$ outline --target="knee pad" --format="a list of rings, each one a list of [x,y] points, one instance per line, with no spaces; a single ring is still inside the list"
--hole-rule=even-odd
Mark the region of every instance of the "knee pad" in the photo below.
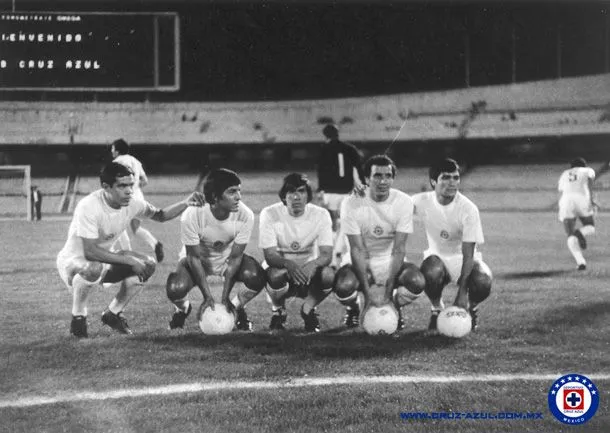
[[[473,271],[469,279],[469,299],[471,303],[478,304],[486,299],[490,295],[492,284],[492,277],[490,273],[483,272]]]
[[[346,267],[340,269],[337,273],[335,277],[334,285],[334,289],[336,296],[340,299],[346,299],[352,297],[357,291],[359,287],[359,282],[356,276],[352,270]]]
[[[81,276],[85,280],[92,283],[96,283],[100,282],[103,276],[104,272],[104,265],[100,262],[93,262],[89,261],[82,267],[78,270],[77,274]]]
[[[321,287],[322,291],[325,292],[332,290],[334,284],[335,276],[335,270],[327,265],[326,267],[322,268],[321,273],[320,271]]]
[[[242,263],[238,280],[242,282],[248,289],[258,293],[267,285],[267,274],[256,260],[248,256],[244,256]]]
[[[289,283],[289,277],[287,269],[283,269],[270,267],[266,271],[267,281],[270,288],[274,290],[278,290],[280,289]]]
[[[416,295],[418,295],[424,291],[426,284],[426,280],[422,272],[414,266],[409,266],[399,275],[398,282],[398,286],[404,286],[407,290]]]
[[[447,277],[447,272],[445,268],[444,264],[441,259],[435,256],[430,256],[425,259],[420,268],[420,270],[424,277],[427,284],[436,284],[440,285],[444,284]]]
[[[183,299],[188,293],[191,287],[189,287],[186,281],[180,278],[178,273],[173,272],[168,275],[166,286],[166,293],[168,298],[172,301]]]

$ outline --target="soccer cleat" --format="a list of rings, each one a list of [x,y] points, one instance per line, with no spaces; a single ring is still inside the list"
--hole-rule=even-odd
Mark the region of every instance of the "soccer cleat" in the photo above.
[[[82,315],[72,316],[70,328],[70,333],[78,338],[88,338],[87,323],[87,317]]]
[[[438,317],[440,313],[440,311],[432,311],[428,327],[428,330],[437,330],[437,325]]]
[[[287,314],[281,309],[278,310],[273,312],[273,313],[269,327],[272,330],[285,330],[284,323],[286,322],[287,318]]]
[[[305,314],[302,307],[301,309],[301,316],[304,321],[304,328],[306,332],[320,332],[320,325],[315,308],[312,308],[309,314]]]
[[[186,319],[192,311],[192,306],[189,301],[186,311],[181,310],[177,308],[172,317],[169,323],[169,328],[170,330],[178,328],[183,328]]]
[[[587,248],[587,243],[586,239],[579,229],[577,229],[574,233],[578,241],[580,249],[582,250],[586,250]]]
[[[478,328],[478,311],[475,309],[470,309],[469,312],[471,316],[472,320],[471,330],[475,332]]]
[[[134,334],[129,327],[125,318],[121,312],[117,314],[112,313],[110,310],[106,310],[102,315],[101,319],[103,323],[120,333],[129,335]]]
[[[344,318],[344,324],[349,328],[355,328],[359,326],[359,322],[360,310],[359,306],[357,304],[348,309],[346,309],[346,312]]]
[[[586,270],[586,264],[580,264],[577,269],[580,271]]]
[[[236,328],[239,330],[253,332],[253,324],[248,318],[244,308],[236,308]]]
[[[160,263],[163,261],[164,257],[164,248],[162,243],[158,241],[156,244],[154,249],[155,251],[156,258],[158,263]]]

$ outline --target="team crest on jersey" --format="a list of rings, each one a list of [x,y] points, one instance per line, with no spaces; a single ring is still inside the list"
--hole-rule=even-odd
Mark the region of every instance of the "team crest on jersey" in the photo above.
[[[440,233],[440,237],[443,239],[449,239],[449,234],[446,230],[442,230]]]
[[[215,241],[213,244],[213,248],[217,250],[219,250],[223,248],[224,244],[222,241]]]
[[[554,382],[549,391],[548,396],[548,402],[549,408],[553,415],[562,423],[573,425],[583,424],[595,415],[599,404],[599,392],[596,386],[588,377],[578,374],[570,374],[561,377]]]
[[[300,243],[296,241],[295,241],[291,243],[290,248],[295,251],[299,250],[300,248]]]
[[[382,227],[380,226],[375,226],[373,230],[373,233],[377,236],[381,236],[383,233],[384,232]]]

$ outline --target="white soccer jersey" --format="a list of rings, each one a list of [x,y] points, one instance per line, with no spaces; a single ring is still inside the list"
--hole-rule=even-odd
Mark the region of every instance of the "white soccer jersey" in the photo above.
[[[563,172],[559,179],[558,186],[558,190],[565,195],[572,194],[580,195],[589,198],[590,194],[588,183],[589,179],[594,180],[595,178],[595,171],[589,167],[573,167]]]
[[[127,154],[117,156],[114,160],[114,162],[121,164],[129,168],[133,171],[134,175],[134,190],[140,190],[140,178],[146,175],[142,165],[140,161],[131,155]]]
[[[310,203],[306,205],[303,215],[296,217],[290,215],[287,208],[283,203],[279,202],[264,208],[261,212],[259,226],[259,247],[263,249],[277,247],[278,252],[284,257],[302,265],[318,257],[318,246],[333,247],[332,222],[328,211],[320,207]]]
[[[473,202],[458,192],[452,202],[447,205],[442,205],[438,202],[435,191],[414,194],[413,199],[416,216],[420,217],[424,224],[430,253],[441,256],[462,255],[462,242],[474,242],[479,245],[485,242],[478,208]]]
[[[390,189],[389,197],[384,202],[375,202],[369,196],[361,197],[354,195],[349,196],[343,203],[341,211],[341,227],[346,235],[361,235],[367,252],[369,260],[391,257],[394,240],[396,232],[413,233],[413,202],[410,196],[395,189]]]
[[[132,198],[128,206],[115,209],[109,206],[103,196],[105,190],[99,189],[82,199],[77,205],[74,212],[72,221],[69,228],[67,240],[59,255],[64,260],[80,257],[85,257],[81,238],[92,239],[100,239],[99,247],[109,250],[114,242],[129,226],[131,220],[138,217],[150,218],[159,210],[146,201]]]
[[[219,276],[227,261],[234,243],[241,244],[247,244],[251,236],[254,223],[254,214],[244,203],[240,202],[238,211],[230,213],[228,218],[221,221],[216,219],[212,213],[208,203],[201,207],[190,207],[181,215],[181,240],[184,245],[180,253],[180,258],[186,257],[186,245],[200,245],[203,252],[203,258],[202,262],[206,271]]]

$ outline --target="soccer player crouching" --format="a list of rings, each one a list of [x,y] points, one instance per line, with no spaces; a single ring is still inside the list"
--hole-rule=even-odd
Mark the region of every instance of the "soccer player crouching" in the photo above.
[[[424,259],[420,268],[426,279],[425,291],[431,302],[432,311],[429,326],[429,330],[436,330],[438,315],[443,308],[442,293],[445,286],[451,282],[458,284],[458,290],[454,304],[469,311],[472,317],[472,328],[477,329],[477,306],[489,296],[492,283],[492,274],[488,266],[483,262],[481,253],[477,249],[477,244],[482,244],[484,240],[479,211],[476,205],[458,191],[460,180],[459,166],[455,160],[447,158],[438,162],[429,169],[429,181],[434,191],[414,194],[415,215],[423,220],[429,248],[424,252]]]
[[[221,301],[229,311],[236,311],[236,326],[238,330],[252,331],[253,325],[248,319],[244,306],[262,290],[266,283],[264,270],[256,260],[244,252],[250,239],[254,222],[253,212],[241,200],[241,181],[235,172],[222,168],[211,171],[207,177],[203,186],[206,203],[203,207],[189,209],[181,216],[181,239],[183,246],[176,270],[167,277],[166,292],[169,299],[175,306],[175,311],[169,325],[170,329],[183,328],[186,319],[191,312],[192,307],[186,296],[196,284],[203,295],[203,302],[199,311],[199,318],[206,308],[214,308],[215,301],[211,293],[208,278],[214,276],[223,278],[223,286]],[[230,294],[237,281],[244,283],[245,287],[230,301]]]
[[[133,196],[134,188],[134,176],[131,169],[115,162],[105,165],[101,172],[100,179],[102,188],[90,194],[81,200],[76,207],[69,229],[67,242],[57,256],[57,268],[62,279],[73,294],[71,334],[80,338],[88,338],[87,319],[87,308],[88,300],[92,292],[103,284],[120,282],[121,286],[115,297],[102,315],[102,322],[118,332],[125,334],[133,334],[122,313],[127,304],[141,291],[145,283],[154,273],[156,263],[154,259],[134,251],[121,250],[116,252],[113,247],[115,242],[129,226],[133,218],[148,218],[162,222],[170,220],[178,216],[189,206],[203,206],[203,196],[199,193],[193,193],[186,199],[160,210],[144,200]]]
[[[320,325],[315,309],[328,295],[332,290],[335,273],[329,265],[332,258],[333,243],[332,222],[328,211],[311,203],[312,197],[312,189],[306,176],[299,173],[291,173],[284,178],[279,194],[281,201],[264,208],[260,215],[260,234],[259,245],[264,253],[268,284],[267,289],[273,312],[269,328],[273,330],[283,330],[287,317],[285,310],[285,298],[297,296],[304,298],[301,314],[306,332],[320,332]]]
[[[406,244],[408,236],[413,230],[413,203],[410,196],[392,187],[396,174],[396,167],[393,161],[385,155],[377,155],[370,158],[365,164],[364,171],[368,187],[363,197],[353,194],[345,200],[341,212],[341,224],[349,240],[351,255],[351,264],[345,265],[338,270],[335,281],[335,292],[340,302],[346,306],[345,324],[349,327],[358,327],[360,310],[358,291],[363,291],[366,303],[377,306],[392,302],[400,313],[401,308],[413,302],[424,291],[425,281],[417,266],[406,261]],[[398,329],[405,327],[401,317]]]

